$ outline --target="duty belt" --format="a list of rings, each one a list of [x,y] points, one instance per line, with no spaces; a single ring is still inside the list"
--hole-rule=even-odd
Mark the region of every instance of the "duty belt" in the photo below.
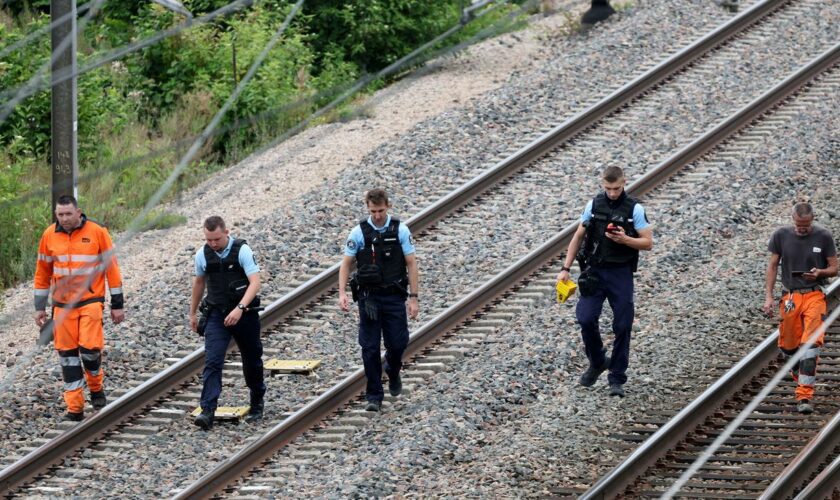
[[[784,293],[802,293],[800,294],[809,293],[815,291],[821,291],[822,287],[818,285],[814,285],[814,286],[785,291]]]
[[[407,293],[406,289],[401,286],[397,284],[392,284],[387,286],[379,287],[362,287],[362,290],[366,291],[373,295],[406,295]]]
[[[72,305],[64,303],[54,301],[53,304],[54,307],[67,308],[79,308],[92,303],[104,303],[105,300],[104,297],[94,297],[94,298],[83,300],[85,301],[80,301]]]

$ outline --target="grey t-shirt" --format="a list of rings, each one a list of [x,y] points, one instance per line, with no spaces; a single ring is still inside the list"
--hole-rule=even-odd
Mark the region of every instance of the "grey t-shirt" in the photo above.
[[[817,282],[809,281],[801,277],[793,277],[791,273],[795,271],[808,271],[814,268],[824,268],[828,266],[827,258],[837,255],[835,244],[831,234],[827,229],[815,224],[810,234],[802,236],[796,234],[793,226],[789,226],[778,229],[772,235],[768,244],[768,250],[772,253],[780,255],[782,284],[786,290],[794,290],[811,287],[817,284],[825,284],[825,278]]]

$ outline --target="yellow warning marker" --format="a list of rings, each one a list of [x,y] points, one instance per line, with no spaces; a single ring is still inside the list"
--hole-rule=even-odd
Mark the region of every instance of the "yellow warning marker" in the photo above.
[[[563,303],[572,295],[573,295],[577,288],[577,285],[573,281],[569,280],[565,280],[563,281],[558,281],[556,287],[557,296],[557,300],[559,303]]]
[[[250,406],[241,406],[237,407],[217,407],[214,416],[215,419],[220,420],[239,420],[249,413]],[[201,413],[201,409],[199,406],[191,413],[194,418]]]
[[[320,360],[282,360],[273,358],[264,363],[264,368],[274,373],[281,374],[288,374],[293,373],[304,374],[308,374],[320,366],[321,362]]]

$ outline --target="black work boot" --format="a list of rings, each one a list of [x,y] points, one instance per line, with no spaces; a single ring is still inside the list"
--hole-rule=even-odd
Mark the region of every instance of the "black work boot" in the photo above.
[[[249,411],[244,420],[248,423],[252,423],[261,420],[263,416],[264,408],[264,404],[263,399],[259,401],[251,404]]]
[[[609,395],[612,396],[624,397],[625,396],[625,392],[622,385],[620,384],[610,384],[609,387]]]
[[[610,361],[610,357],[606,356],[603,363],[600,367],[595,367],[591,364],[585,372],[581,376],[579,381],[580,385],[585,387],[589,387],[593,385],[597,380],[600,375],[604,371],[609,367]]]
[[[90,399],[92,407],[96,410],[100,410],[107,405],[107,398],[104,389],[97,392],[91,392]]]
[[[809,414],[813,413],[814,409],[813,405],[811,403],[809,399],[804,399],[798,401],[797,409],[799,413],[805,414]]]
[[[213,425],[214,416],[214,412],[202,409],[202,412],[194,419],[194,424],[199,427],[203,430],[208,430],[212,429]]]
[[[394,375],[389,377],[388,383],[389,391],[390,395],[395,397],[400,395],[402,392],[402,387],[401,378],[399,374]]]
[[[381,401],[368,401],[365,410],[369,412],[380,412],[382,404]]]
[[[63,421],[81,422],[84,418],[84,414],[85,413],[81,412],[76,413],[68,411],[63,417]]]

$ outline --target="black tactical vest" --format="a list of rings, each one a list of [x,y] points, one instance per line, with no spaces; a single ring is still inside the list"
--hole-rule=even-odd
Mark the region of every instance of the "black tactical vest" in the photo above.
[[[601,193],[593,199],[592,212],[592,217],[587,226],[585,243],[582,248],[583,256],[588,265],[614,267],[631,264],[634,272],[637,268],[639,251],[624,245],[615,243],[605,236],[607,226],[611,223],[624,229],[625,234],[631,237],[639,236],[634,227],[633,214],[637,201],[624,193],[615,208],[611,208],[608,198],[605,193]]]
[[[239,263],[239,252],[242,246],[247,241],[240,239],[235,239],[227,256],[222,259],[217,254],[209,245],[204,245],[204,255],[206,262],[207,290],[206,303],[227,313],[239,303],[249,284],[247,276]],[[259,304],[256,297],[248,306],[255,307]]]
[[[356,254],[357,264],[357,278],[360,286],[369,289],[395,287],[405,290],[408,282],[406,264],[398,232],[400,221],[392,218],[387,228],[382,232],[376,231],[365,219],[359,222],[364,238],[364,247]]]

